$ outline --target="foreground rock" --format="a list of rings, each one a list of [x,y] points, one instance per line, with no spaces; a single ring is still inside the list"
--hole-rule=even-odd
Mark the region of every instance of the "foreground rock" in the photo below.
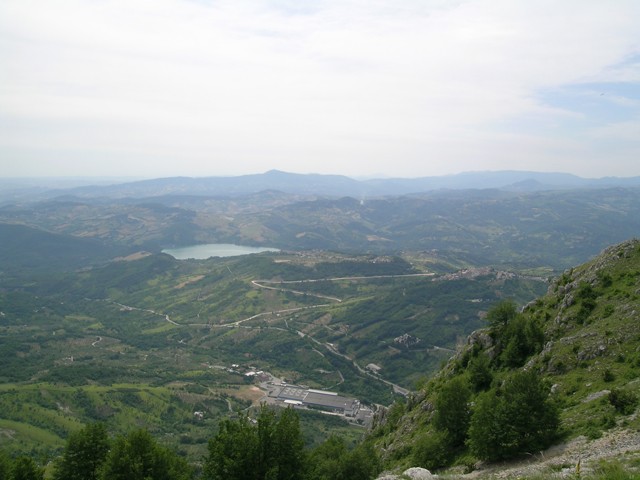
[[[415,467],[405,470],[401,475],[389,474],[385,474],[376,480],[398,480],[402,479],[421,480],[429,480],[438,478],[437,475],[433,475],[429,470],[419,467]]]

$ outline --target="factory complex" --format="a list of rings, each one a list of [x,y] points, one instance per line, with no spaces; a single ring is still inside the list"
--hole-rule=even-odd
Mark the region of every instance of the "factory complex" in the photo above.
[[[302,408],[315,409],[324,412],[342,416],[355,422],[362,424],[368,424],[372,415],[372,410],[362,406],[359,400],[339,395],[338,393],[308,388],[300,386],[284,384],[274,384],[272,383],[268,385],[268,395],[270,403],[297,408]]]

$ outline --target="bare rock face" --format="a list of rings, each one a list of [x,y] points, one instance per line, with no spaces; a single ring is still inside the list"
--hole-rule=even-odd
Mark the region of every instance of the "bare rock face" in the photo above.
[[[472,347],[477,344],[484,350],[490,349],[494,344],[492,337],[484,330],[477,330],[470,334],[467,340],[467,344]]]

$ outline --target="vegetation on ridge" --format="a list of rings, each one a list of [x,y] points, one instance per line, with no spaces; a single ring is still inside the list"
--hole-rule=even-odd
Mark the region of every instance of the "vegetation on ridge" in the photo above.
[[[592,439],[600,437],[606,430],[639,426],[634,414],[638,404],[640,361],[637,323],[640,310],[640,241],[635,240],[611,247],[590,262],[566,272],[550,287],[547,295],[526,306],[521,313],[512,302],[501,302],[487,314],[488,328],[475,332],[466,345],[420,392],[405,403],[395,403],[373,432],[387,468],[419,465],[433,470],[457,464],[472,468],[480,460],[489,461],[534,455],[554,443],[582,435]]]
[[[196,478],[212,480],[368,480],[378,473],[380,467],[370,443],[361,443],[352,448],[347,447],[343,439],[333,435],[313,449],[305,447],[298,414],[290,408],[277,411],[262,405],[253,419],[244,414],[237,418],[224,420],[215,435],[209,439],[208,454],[195,468],[172,450],[163,446],[145,429],[132,429],[129,433],[110,438],[104,423],[89,424],[69,436],[63,452],[46,470],[31,457],[23,456],[11,459],[0,450],[0,480],[42,480],[45,476],[54,480],[186,480]]]

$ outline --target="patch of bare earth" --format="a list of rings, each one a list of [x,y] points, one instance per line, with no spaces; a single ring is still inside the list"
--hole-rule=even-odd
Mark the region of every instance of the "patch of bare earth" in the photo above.
[[[588,474],[600,460],[629,459],[640,459],[640,431],[616,429],[605,433],[600,439],[590,440],[583,436],[578,437],[566,443],[554,446],[545,451],[523,460],[492,464],[482,464],[473,472],[458,477],[462,479],[510,479],[532,477],[555,478],[567,478],[576,475],[578,465],[580,474]]]
[[[113,260],[116,261],[132,261],[139,260],[146,257],[151,255],[151,253],[149,252],[141,251],[129,255],[124,257],[118,257]]]
[[[201,280],[206,276],[203,275],[195,275],[197,276],[190,277],[180,283],[173,288],[177,289],[181,289],[184,288],[187,284],[195,283]]]
[[[236,390],[232,389],[221,390],[221,392],[225,393],[236,398],[240,400],[249,400],[255,405],[257,405],[261,399],[265,396],[265,392],[256,386],[250,386],[246,387],[242,387]]]

